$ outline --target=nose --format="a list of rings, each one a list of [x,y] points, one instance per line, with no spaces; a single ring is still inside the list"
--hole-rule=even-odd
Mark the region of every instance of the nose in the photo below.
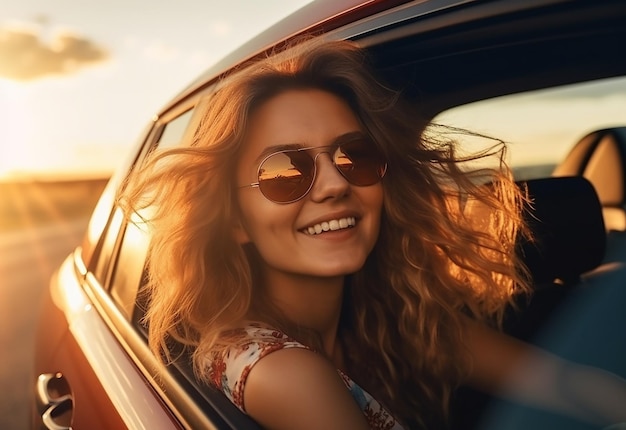
[[[322,152],[315,155],[314,161],[316,168],[316,173],[314,182],[310,192],[310,197],[313,201],[320,202],[328,199],[339,198],[343,197],[349,194],[350,190],[350,184],[336,168],[332,160],[332,156],[327,152]]]

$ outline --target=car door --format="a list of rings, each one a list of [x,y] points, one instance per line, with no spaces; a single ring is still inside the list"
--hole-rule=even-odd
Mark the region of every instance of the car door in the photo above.
[[[115,204],[115,192],[128,172],[155,141],[163,138],[172,139],[183,131],[189,119],[190,113],[170,127],[157,121],[150,129],[148,136],[109,182],[93,214],[83,244],[70,255],[55,274],[44,298],[36,342],[35,383],[35,399],[32,418],[32,428],[60,429],[69,428],[109,429],[138,428],[172,429],[184,427],[180,419],[170,409],[162,392],[151,383],[149,373],[140,367],[132,343],[133,335],[139,338],[139,334],[129,326],[139,279],[128,278],[129,274],[142,272],[147,241],[136,226],[128,227],[121,211]]]

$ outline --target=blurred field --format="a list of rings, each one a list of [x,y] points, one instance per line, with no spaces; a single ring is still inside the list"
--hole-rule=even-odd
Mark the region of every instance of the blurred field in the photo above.
[[[38,227],[70,221],[89,217],[100,195],[109,178],[101,179],[74,180],[68,181],[29,181],[0,182],[0,234],[27,228]]]

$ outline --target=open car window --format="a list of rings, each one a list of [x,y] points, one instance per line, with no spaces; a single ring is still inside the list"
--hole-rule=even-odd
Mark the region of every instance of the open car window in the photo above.
[[[507,161],[514,171],[517,179],[522,180],[550,176],[555,167],[582,137],[595,130],[626,125],[626,77],[622,76],[567,85],[492,98],[452,108],[441,113],[435,118],[434,122],[467,130],[502,140],[507,143],[508,151]],[[459,133],[456,137],[461,145],[461,150],[467,152],[483,149],[488,140],[476,138]]]

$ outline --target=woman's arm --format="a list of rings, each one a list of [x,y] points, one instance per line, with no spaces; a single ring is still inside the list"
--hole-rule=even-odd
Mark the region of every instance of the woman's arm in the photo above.
[[[326,359],[311,351],[299,348],[291,348],[276,351],[264,357],[251,370],[247,378],[244,390],[244,403],[246,412],[262,426],[269,429],[369,429],[368,424],[338,373]]]
[[[616,375],[597,368],[581,365],[567,361],[545,351],[474,322],[470,322],[467,327],[467,343],[472,360],[468,379],[468,383],[478,389],[528,405],[561,413],[592,424],[605,425],[626,420],[626,381]]]

